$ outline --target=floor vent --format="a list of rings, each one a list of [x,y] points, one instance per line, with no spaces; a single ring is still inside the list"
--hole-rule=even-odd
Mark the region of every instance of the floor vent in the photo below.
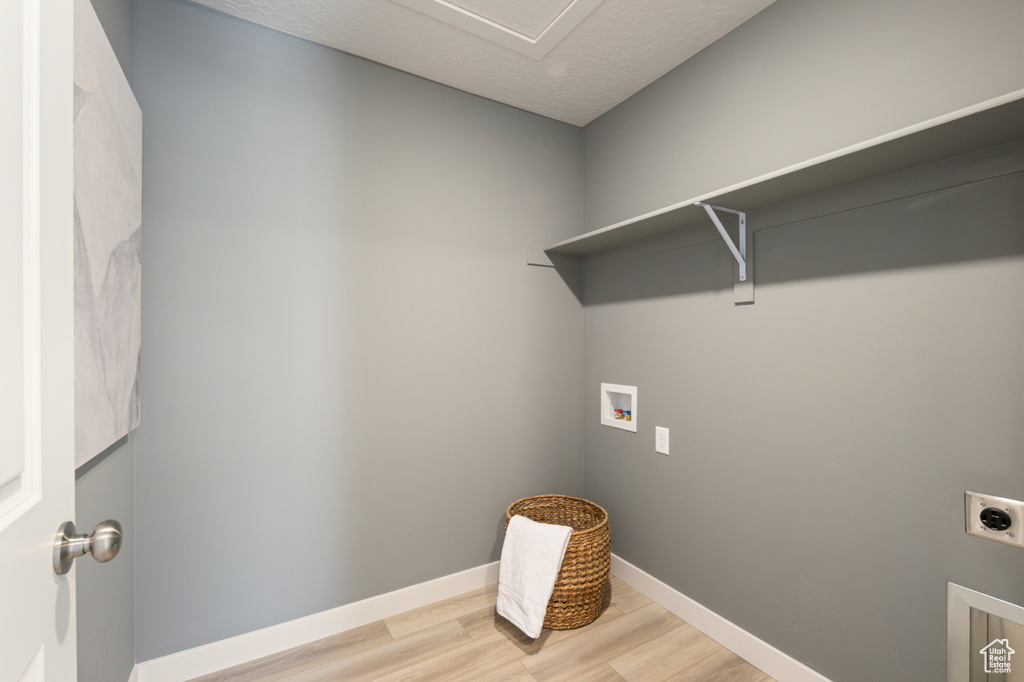
[[[947,682],[1011,682],[1024,681],[1024,608],[952,583],[947,583]]]

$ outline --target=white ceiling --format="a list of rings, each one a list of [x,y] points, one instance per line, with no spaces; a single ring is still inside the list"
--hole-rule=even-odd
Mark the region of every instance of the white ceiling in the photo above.
[[[197,3],[444,84],[580,127],[624,100],[771,4],[775,0],[192,0]]]
[[[517,2],[497,2],[493,0],[449,0],[452,6],[470,13],[534,40],[573,3],[568,0],[521,0]]]

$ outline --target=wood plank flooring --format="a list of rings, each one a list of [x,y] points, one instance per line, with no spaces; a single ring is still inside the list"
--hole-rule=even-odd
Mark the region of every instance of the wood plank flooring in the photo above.
[[[274,655],[196,679],[190,682],[298,682],[347,681],[421,682],[431,680],[450,682],[623,682],[775,682],[771,678],[612,575],[606,594],[605,607],[598,619],[586,627],[564,631],[545,630],[533,641],[495,612],[497,586],[491,586],[380,621]]]

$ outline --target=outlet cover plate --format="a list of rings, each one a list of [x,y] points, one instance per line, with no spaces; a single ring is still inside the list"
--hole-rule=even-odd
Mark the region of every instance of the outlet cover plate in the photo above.
[[[655,452],[665,455],[669,455],[669,429],[665,427],[655,426]]]
[[[1024,502],[1005,498],[968,491],[965,495],[966,532],[972,535],[1024,548]],[[981,520],[981,512],[985,509],[990,507],[998,509],[1006,513],[1011,519],[1010,526],[1004,530],[995,530],[985,527]]]

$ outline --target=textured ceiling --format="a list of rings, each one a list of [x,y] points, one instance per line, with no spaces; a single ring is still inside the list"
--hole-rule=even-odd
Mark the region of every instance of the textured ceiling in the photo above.
[[[463,90],[580,127],[624,100],[771,4],[775,0],[520,0],[244,0],[192,0],[197,3]]]

